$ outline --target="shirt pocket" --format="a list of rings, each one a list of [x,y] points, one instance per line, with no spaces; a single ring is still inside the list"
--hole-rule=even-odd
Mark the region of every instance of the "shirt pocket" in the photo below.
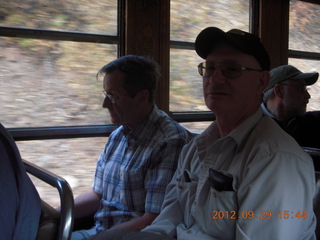
[[[123,207],[127,208],[128,211],[143,212],[145,211],[145,202],[146,194],[144,180],[145,182],[145,174],[142,169],[137,169],[139,170],[121,170],[119,174],[120,174],[120,177],[121,187],[119,187],[120,194],[120,201]]]
[[[210,235],[215,236],[224,236],[225,239],[231,239],[234,237],[236,225],[236,222],[238,218],[238,211],[237,196],[235,191],[217,191],[216,189],[210,188],[208,200],[205,202],[203,216],[203,225]]]
[[[193,221],[191,221],[191,210],[192,204],[195,200],[196,192],[198,181],[194,180],[190,182],[178,181],[177,182],[177,196],[180,203],[181,209],[183,213],[184,217],[184,222],[187,226],[191,225]]]

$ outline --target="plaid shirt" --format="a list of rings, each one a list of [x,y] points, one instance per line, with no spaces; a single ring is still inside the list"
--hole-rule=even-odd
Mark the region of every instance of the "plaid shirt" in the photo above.
[[[191,134],[171,118],[165,113],[154,106],[153,111],[143,123],[142,125],[133,131],[129,131],[125,127],[121,126],[112,133],[98,161],[93,186],[93,190],[103,195],[102,198],[100,208],[95,215],[96,225],[97,232],[105,231],[114,225],[121,223],[142,215],[146,212],[155,213],[159,213],[163,202],[166,188],[172,177],[176,169],[178,157],[182,148],[191,138]]]

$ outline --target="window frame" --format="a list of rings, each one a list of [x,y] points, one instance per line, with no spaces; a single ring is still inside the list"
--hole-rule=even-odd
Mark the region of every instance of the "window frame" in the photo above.
[[[170,41],[170,0],[144,0],[140,1],[118,0],[118,27],[117,36],[98,34],[72,32],[68,31],[58,31],[38,29],[7,27],[0,27],[0,36],[7,37],[19,37],[39,39],[56,40],[112,44],[118,44],[118,56],[133,54],[143,55],[151,57],[157,61],[161,67],[162,80],[156,92],[156,102],[158,106],[179,122],[190,122],[211,121],[215,119],[211,112],[169,112],[169,58],[170,48],[177,49],[183,49],[194,50],[194,43],[181,41]],[[320,60],[320,53],[313,53],[288,49],[289,13],[289,0],[280,1],[276,0],[250,0],[250,31],[260,37],[262,42],[270,54],[272,67],[288,63],[288,58],[299,58],[316,60]],[[113,125],[85,125],[81,126],[44,127],[22,128],[9,128],[8,130],[16,140],[33,140],[67,138],[77,138],[107,136],[117,127]],[[311,2],[319,4],[317,1],[305,0],[300,1]],[[149,43],[152,38],[151,44],[143,44]],[[274,24],[279,22],[282,24]],[[272,16],[271,21],[269,16]]]

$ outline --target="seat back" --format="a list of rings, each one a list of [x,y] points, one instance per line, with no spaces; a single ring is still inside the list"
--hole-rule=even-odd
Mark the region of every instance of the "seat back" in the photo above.
[[[320,172],[316,172],[316,194],[314,198],[314,211],[317,219],[317,223],[316,232],[317,239],[320,239]]]
[[[1,235],[1,239],[21,239],[32,240],[37,236],[38,225],[41,213],[40,202],[40,197],[33,183],[27,174],[21,158],[20,153],[14,141],[0,122],[0,189],[1,187],[0,196],[0,204],[1,208],[0,217],[0,221],[2,225]]]
[[[11,186],[12,192],[8,191],[9,197],[13,196],[18,200],[6,205],[6,210],[16,214],[7,214],[5,211],[1,217],[5,216],[6,218],[10,217],[15,219],[15,225],[11,228],[12,224],[8,225],[7,229],[15,234],[14,238],[23,236],[26,239],[34,238],[36,234],[36,240],[67,240],[71,238],[73,223],[73,215],[74,201],[72,192],[70,186],[64,179],[21,158],[19,150],[13,138],[3,125],[0,123],[0,151],[2,170],[1,175],[10,180],[1,183],[4,186]],[[42,201],[41,202],[37,191],[26,172],[27,172],[54,187],[58,190],[60,197],[61,208],[60,215],[54,208]],[[38,223],[40,217],[40,226]]]

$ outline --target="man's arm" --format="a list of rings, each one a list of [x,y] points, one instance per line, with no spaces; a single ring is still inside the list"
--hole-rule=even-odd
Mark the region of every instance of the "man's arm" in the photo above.
[[[138,217],[126,222],[114,226],[109,230],[130,230],[139,231],[141,230],[152,223],[154,219],[158,216],[158,214],[152,213],[145,213],[145,214],[139,217]]]
[[[87,191],[78,196],[75,200],[75,208],[74,206],[75,212],[75,219],[87,216],[94,214],[98,210],[100,205],[100,201],[102,197],[102,195],[98,193],[91,189]]]
[[[169,183],[166,191],[165,198],[160,214],[150,226],[148,226],[141,231],[145,232],[149,232],[153,233],[166,235],[172,237],[176,237],[176,227],[179,223],[183,223],[183,215],[177,194],[176,184],[176,180],[180,175],[179,166],[173,177],[170,183]]]

